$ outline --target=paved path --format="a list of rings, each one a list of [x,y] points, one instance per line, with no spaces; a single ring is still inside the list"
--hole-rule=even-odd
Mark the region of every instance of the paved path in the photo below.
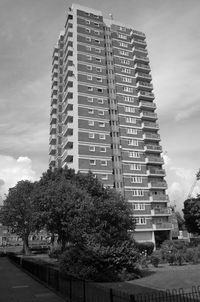
[[[1,257],[0,260],[0,302],[57,302],[61,302],[66,301],[57,295],[22,271],[8,260],[6,257]]]

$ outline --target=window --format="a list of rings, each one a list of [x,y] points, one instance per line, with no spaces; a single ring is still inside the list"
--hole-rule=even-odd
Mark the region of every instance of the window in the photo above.
[[[136,121],[136,118],[128,117],[126,117],[126,122],[129,123],[134,123],[135,125]]]
[[[95,31],[94,32],[96,35],[100,35],[100,32],[99,31]]]
[[[141,225],[146,224],[146,218],[144,217],[136,217],[135,220],[137,225]]]
[[[104,104],[104,100],[102,99],[97,99],[98,104]]]
[[[121,26],[119,26],[119,30],[126,32],[126,28]]]
[[[99,93],[103,93],[103,89],[101,88],[97,88],[97,90]]]
[[[122,68],[121,70],[122,72],[130,74],[131,73],[131,69],[127,68]]]
[[[138,141],[137,140],[129,139],[128,140],[128,145],[134,146],[138,146]]]
[[[85,20],[86,25],[87,24],[90,24],[90,20]]]
[[[129,134],[135,134],[136,136],[137,132],[137,129],[133,128],[127,128],[126,130],[128,135]]]
[[[99,122],[99,127],[105,127],[105,122]]]
[[[92,32],[91,31],[89,28],[85,28],[85,31],[88,33]]]
[[[102,166],[107,166],[107,160],[101,160],[100,163]]]
[[[94,126],[94,121],[89,120],[88,123],[89,126]]]
[[[140,153],[138,152],[132,151],[130,152],[129,153],[129,157],[138,158],[140,157]]]
[[[122,80],[123,82],[132,83],[132,79],[127,77],[122,77]]]
[[[134,93],[133,92],[133,88],[132,87],[124,86],[123,89],[123,91],[128,92]]]
[[[91,139],[95,138],[95,133],[89,133],[88,137],[89,135],[89,138],[93,138]]]
[[[106,152],[106,147],[100,147],[100,152]]]
[[[87,80],[92,80],[92,76],[90,75],[88,75],[87,78]]]
[[[92,57],[88,55],[86,56],[87,60],[92,60]]]
[[[95,22],[94,23],[95,26],[99,27],[99,23]]]
[[[120,50],[119,53],[121,55],[129,56],[129,52],[122,50]]]
[[[120,58],[120,63],[127,65],[130,65],[130,61],[129,60],[121,59]]]
[[[93,98],[89,97],[87,99],[88,102],[93,102]]]
[[[94,39],[95,43],[100,44],[100,40],[95,39],[95,41]]]
[[[137,190],[133,190],[132,193],[133,196],[144,196],[144,190],[136,189]]]
[[[99,134],[99,139],[105,140],[106,139],[106,135],[104,134]]]
[[[86,50],[89,51],[91,51],[91,47],[90,46],[86,46]]]
[[[145,210],[145,204],[137,203],[133,203],[133,209],[136,210]]]
[[[96,67],[96,71],[99,72],[103,71],[102,70],[102,68],[98,67]]]
[[[90,165],[96,165],[96,160],[91,160],[89,161]]]
[[[108,179],[108,175],[106,174],[102,174],[101,179],[103,180],[107,180]]]
[[[95,150],[95,146],[89,146],[89,151],[90,151],[94,152]]]
[[[102,82],[102,78],[100,77],[98,77],[96,78],[98,82]]]
[[[94,59],[98,62],[101,62],[101,58],[96,58]]]
[[[87,69],[90,70],[92,70],[92,66],[91,65],[87,65]]]
[[[119,46],[123,47],[128,48],[128,44],[123,42],[119,42]]]
[[[130,102],[134,102],[134,98],[129,96],[125,96],[123,97],[124,101]]]
[[[135,108],[133,107],[128,107],[126,106],[125,108],[125,112],[128,112],[135,113]]]
[[[98,114],[100,115],[104,115],[104,110],[98,110]]]
[[[94,109],[88,109],[88,113],[90,114],[94,114]]]
[[[118,38],[120,38],[126,40],[127,38],[127,36],[126,35],[118,34]]]
[[[91,38],[90,37],[86,37],[86,41],[89,42],[91,42]]]
[[[130,170],[141,170],[141,164],[131,164],[130,166]]]
[[[131,182],[134,183],[142,183],[142,177],[136,176],[132,177],[131,178]]]
[[[87,87],[88,89],[88,91],[93,91],[93,87]]]
[[[101,53],[101,49],[97,48],[95,48],[95,52],[97,53]]]

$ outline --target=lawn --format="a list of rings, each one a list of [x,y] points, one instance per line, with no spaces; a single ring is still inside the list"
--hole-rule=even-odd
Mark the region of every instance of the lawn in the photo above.
[[[105,285],[122,291],[126,291],[133,294],[143,293],[148,293],[153,291],[157,291],[161,290],[161,291],[183,288],[185,292],[191,292],[192,286],[196,286],[200,285],[200,264],[190,265],[190,264],[179,266],[170,266],[167,264],[163,264],[156,268],[150,266],[148,270],[148,274],[143,278],[131,281],[124,282],[108,283],[103,285]]]

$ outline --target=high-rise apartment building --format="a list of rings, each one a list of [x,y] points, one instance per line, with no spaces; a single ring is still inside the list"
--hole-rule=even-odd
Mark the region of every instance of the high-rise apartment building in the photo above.
[[[60,35],[56,46],[53,52],[50,133],[50,167],[62,167],[67,166],[83,173],[91,171],[107,186],[113,187],[120,191],[130,203],[137,223],[135,235],[135,239],[139,241],[150,241],[158,243],[164,239],[169,239],[172,226],[170,219],[170,211],[167,206],[168,200],[166,193],[167,185],[164,179],[165,174],[161,152],[159,129],[154,98],[145,34],[117,21],[104,19],[101,12],[78,5],[72,5],[68,13],[64,30]]]

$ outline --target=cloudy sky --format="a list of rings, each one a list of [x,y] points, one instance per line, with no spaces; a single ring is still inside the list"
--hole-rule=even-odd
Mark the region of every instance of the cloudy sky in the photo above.
[[[79,4],[101,10],[106,18],[111,12],[116,20],[132,25],[137,30],[145,31],[147,37],[148,49],[151,65],[163,148],[166,165],[167,178],[171,203],[176,202],[178,208],[182,209],[182,203],[186,197],[195,178],[195,174],[200,167],[200,141],[199,137],[200,119],[200,65],[199,61],[200,53],[200,0],[116,0],[79,0]],[[0,147],[0,192],[2,196],[5,192],[19,180],[24,178],[32,180],[38,179],[48,167],[48,142],[50,98],[51,56],[59,31],[63,29],[67,10],[72,2],[64,0],[0,0],[0,110],[1,114],[0,125],[1,142]],[[200,192],[200,187],[196,186],[195,193]]]

